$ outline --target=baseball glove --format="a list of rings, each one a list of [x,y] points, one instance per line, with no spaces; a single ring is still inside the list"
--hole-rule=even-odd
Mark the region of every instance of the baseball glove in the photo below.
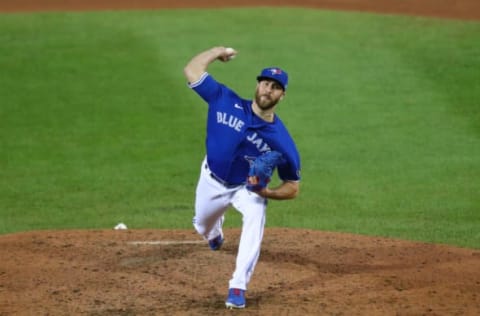
[[[251,191],[258,191],[266,187],[270,181],[272,175],[274,171],[277,166],[285,161],[282,156],[282,154],[276,151],[271,151],[263,154],[250,161],[250,167],[248,175],[246,188]]]

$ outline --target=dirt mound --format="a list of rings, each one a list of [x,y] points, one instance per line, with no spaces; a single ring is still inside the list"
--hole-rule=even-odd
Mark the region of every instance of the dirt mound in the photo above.
[[[238,246],[239,230],[226,230],[226,244],[221,251],[211,252],[203,240],[191,231],[142,230],[106,231],[51,231],[23,233],[0,236],[0,315],[186,315],[219,315],[230,313],[224,306],[229,279],[234,267],[236,250]],[[439,245],[325,232],[293,229],[267,229],[259,262],[247,294],[247,309],[242,313],[257,315],[414,315],[480,315],[480,251]]]

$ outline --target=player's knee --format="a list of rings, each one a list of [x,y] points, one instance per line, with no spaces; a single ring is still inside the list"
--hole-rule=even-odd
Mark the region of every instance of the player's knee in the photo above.
[[[207,232],[205,228],[203,227],[197,226],[199,225],[194,225],[194,227],[197,233],[203,236],[205,236]]]
[[[207,231],[206,227],[198,224],[195,218],[193,220],[193,226],[197,233],[203,236],[206,235]]]

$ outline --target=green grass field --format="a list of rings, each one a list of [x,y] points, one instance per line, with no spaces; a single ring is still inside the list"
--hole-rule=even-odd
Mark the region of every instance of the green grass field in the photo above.
[[[122,220],[131,228],[191,228],[194,192],[204,148],[205,104],[187,87],[182,73],[183,67],[195,53],[215,45],[233,46],[240,52],[230,64],[214,63],[208,70],[247,98],[253,95],[256,74],[265,66],[278,65],[288,70],[291,82],[286,98],[277,110],[297,141],[303,164],[301,194],[295,201],[269,203],[267,226],[295,227],[383,236],[480,248],[480,23],[421,18],[292,9],[257,9],[244,9],[22,14],[2,14],[0,20],[0,233],[47,229],[79,229],[110,228]],[[227,213],[226,227],[238,227],[241,219],[235,211]]]

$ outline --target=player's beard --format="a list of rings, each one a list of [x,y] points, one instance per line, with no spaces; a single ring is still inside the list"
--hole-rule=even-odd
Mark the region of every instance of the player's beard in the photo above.
[[[255,101],[259,108],[265,111],[266,110],[268,110],[274,107],[278,102],[278,100],[275,100],[270,97],[271,96],[265,95],[260,95],[258,91],[256,91],[255,97]]]

